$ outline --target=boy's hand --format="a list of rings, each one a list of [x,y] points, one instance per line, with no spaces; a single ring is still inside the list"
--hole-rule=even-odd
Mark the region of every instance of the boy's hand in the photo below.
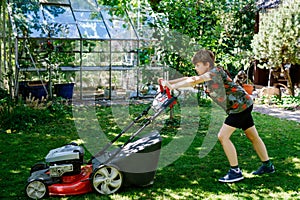
[[[165,86],[169,88],[171,90],[173,90],[174,89],[172,85],[173,84],[171,84],[167,81],[165,81]]]
[[[158,84],[164,86],[166,86],[166,83],[165,85],[166,81],[162,78],[158,78]]]
[[[165,80],[162,78],[158,78],[158,82],[160,86],[161,85],[164,87],[168,87],[171,91],[173,89],[172,85],[166,80]]]

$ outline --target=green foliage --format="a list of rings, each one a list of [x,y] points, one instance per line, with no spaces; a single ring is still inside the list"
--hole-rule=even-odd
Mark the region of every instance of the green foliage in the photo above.
[[[9,96],[8,91],[2,88],[0,88],[0,100],[6,98],[10,97]]]
[[[270,101],[274,104],[278,106],[288,110],[292,110],[299,109],[300,107],[300,96],[291,96],[289,95],[287,96],[280,97],[276,96],[272,96],[270,100],[268,101]]]
[[[151,1],[152,8],[153,6],[157,12],[149,11],[149,4],[144,1],[140,1],[140,5],[134,0],[100,1],[99,4],[113,6],[117,8],[119,15],[124,15],[124,9],[137,12],[138,5],[142,14],[148,13],[155,20],[151,25],[156,31],[155,37],[159,40],[155,45],[156,49],[156,53],[161,54],[165,63],[184,75],[196,75],[190,61],[194,53],[201,48],[207,48],[215,52],[217,56],[217,63],[228,69],[234,76],[241,68],[247,68],[251,59],[247,54],[247,51],[250,47],[250,43],[254,34],[253,30],[255,21],[255,12],[256,10],[254,0],[239,0],[231,1],[221,0],[203,1],[193,0],[173,1],[167,0],[155,1]],[[148,60],[141,60],[143,62]]]
[[[155,54],[154,53],[154,49],[149,47],[150,48],[144,48],[139,50],[138,53],[139,51],[138,57],[139,55],[139,59],[140,65],[147,65],[151,64],[151,55]]]
[[[70,108],[66,104],[61,101],[51,102],[45,100],[41,102],[39,100],[27,99],[26,102],[20,99],[16,100],[16,102],[12,101],[8,98],[0,99],[0,127],[1,127],[0,131],[18,132],[21,131],[32,129],[41,124],[49,123],[51,121],[55,121],[57,117],[59,118],[70,115]]]
[[[253,36],[253,29],[255,21],[255,5],[253,0],[223,1],[216,0],[210,1],[192,1],[188,0],[180,1],[161,0],[157,10],[167,13],[168,21],[168,25],[171,30],[175,30],[186,37],[179,38],[174,34],[175,37],[167,37],[171,34],[169,30],[166,31],[167,39],[162,42],[172,44],[171,52],[165,57],[170,65],[185,75],[193,75],[190,64],[190,59],[199,48],[207,48],[215,52],[217,56],[217,63],[235,74],[240,69],[244,68],[246,64],[252,61],[245,55]],[[177,50],[180,46],[184,50]]]
[[[124,9],[124,5],[126,7],[128,2],[129,2],[131,1],[123,0],[98,0],[98,4],[101,5],[105,5],[117,7],[121,8],[123,7]]]
[[[188,150],[181,155],[178,160],[167,166],[157,170],[153,185],[148,187],[125,187],[119,193],[110,195],[101,195],[94,192],[82,195],[63,197],[49,197],[49,199],[72,200],[92,199],[107,200],[130,199],[134,200],[165,199],[261,199],[297,199],[299,195],[299,175],[300,171],[299,150],[299,123],[279,119],[257,113],[253,114],[257,128],[268,149],[269,154],[276,167],[276,173],[260,177],[253,176],[251,172],[257,169],[260,165],[259,159],[252,148],[252,144],[240,130],[234,133],[231,138],[237,148],[240,164],[246,179],[238,183],[228,184],[221,184],[217,182],[218,178],[225,175],[228,169],[228,162],[221,146],[218,142],[210,153],[203,158],[199,158],[199,150],[210,122],[210,116],[207,107],[200,107],[199,112],[201,119],[198,132]],[[80,144],[84,143],[77,134],[72,119],[58,114],[54,120],[49,112],[44,122],[36,125],[34,129],[29,127],[25,129],[8,134],[0,133],[1,149],[0,158],[3,170],[0,170],[0,199],[26,199],[24,189],[31,167],[37,162],[43,161],[49,150],[53,149],[74,141]],[[120,130],[115,121],[130,122],[122,116],[117,117],[112,115],[112,107],[97,107],[97,114],[100,126],[107,131],[115,132]],[[161,133],[164,142],[179,139],[174,133],[181,127],[176,124],[165,126]],[[147,105],[130,105],[130,113],[140,113]],[[90,154],[86,150],[85,159],[89,159]],[[195,123],[191,117],[187,122]]]
[[[290,94],[294,95],[294,86],[291,79],[289,72],[285,68],[286,64],[300,64],[300,40],[299,42],[300,34],[300,2],[297,0],[288,1],[290,0],[285,0],[279,5],[278,9],[274,9],[262,14],[260,24],[260,28],[259,33],[254,36],[252,43],[253,53],[256,59],[260,61],[263,68],[281,69],[288,81],[288,86]]]
[[[59,66],[79,66],[79,61],[74,52],[74,49],[76,49],[76,41],[70,40],[49,40],[43,39],[39,40],[19,40],[18,62],[21,68],[31,68],[46,69],[38,72],[40,73],[24,72],[20,74],[21,78],[25,80],[32,80],[37,79],[48,80],[50,74],[52,79],[55,83],[62,81],[65,82],[72,82],[75,75],[75,72],[70,71],[64,72],[60,70]],[[53,73],[49,74],[50,67],[52,72]]]
[[[255,35],[251,44],[253,48],[253,53],[256,59],[265,64],[261,67],[272,68],[281,68],[285,64],[300,64],[300,40],[299,42],[300,34],[300,1],[296,0],[288,1],[290,0],[286,0],[281,4],[280,4],[278,9],[274,9],[261,14],[260,24],[260,28],[259,33]]]
[[[43,116],[48,116],[50,112],[46,112],[43,110],[37,109],[33,109],[29,107],[25,106],[22,102],[16,103],[12,102],[7,99],[2,99],[0,103],[0,126],[3,131],[7,130],[18,131],[27,129],[37,124],[43,123],[44,119],[43,120]]]

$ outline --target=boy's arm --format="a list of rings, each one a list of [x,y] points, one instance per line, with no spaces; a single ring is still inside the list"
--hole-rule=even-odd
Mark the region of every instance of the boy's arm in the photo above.
[[[180,78],[167,81],[171,84],[174,84],[185,80],[189,78],[190,77],[184,77]]]
[[[203,82],[211,80],[210,73],[208,72],[204,74],[203,75],[190,77],[186,77],[180,81],[173,83],[171,82],[173,81],[166,81],[166,86],[170,88],[171,89],[175,89],[185,87],[191,87],[197,85],[195,84],[203,83]]]

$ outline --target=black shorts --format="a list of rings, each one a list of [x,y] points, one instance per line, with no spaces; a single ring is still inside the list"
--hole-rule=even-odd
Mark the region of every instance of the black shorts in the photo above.
[[[255,125],[254,124],[253,118],[251,113],[253,108],[253,105],[252,105],[245,110],[240,113],[233,114],[229,114],[225,120],[225,122],[224,123],[228,125],[237,128],[241,128],[239,129],[245,130]]]

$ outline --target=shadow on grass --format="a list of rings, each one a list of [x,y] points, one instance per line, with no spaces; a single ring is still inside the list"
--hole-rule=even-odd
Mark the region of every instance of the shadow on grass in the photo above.
[[[300,126],[298,123],[279,119],[255,113],[254,114],[257,128],[268,149],[269,154],[276,167],[276,173],[259,177],[251,175],[251,172],[255,170],[260,166],[260,162],[253,149],[251,144],[241,131],[236,131],[232,137],[232,140],[236,146],[239,157],[240,166],[244,172],[245,179],[239,183],[229,184],[222,184],[218,182],[218,179],[226,174],[228,169],[228,163],[221,146],[218,142],[210,153],[206,156],[200,159],[198,156],[200,147],[204,138],[204,128],[208,125],[202,123],[195,138],[187,151],[181,155],[179,159],[167,166],[157,170],[153,186],[143,188],[139,187],[131,187],[123,188],[119,193],[108,196],[105,196],[94,193],[79,196],[65,197],[64,199],[201,199],[205,198],[212,199],[263,199],[267,198],[282,199],[297,199],[300,193],[299,189],[300,177],[300,160],[299,156],[300,144],[299,132]],[[38,161],[42,161],[49,150],[79,139],[73,122],[70,118],[65,118],[43,124],[26,131],[8,134],[4,132],[0,134],[1,147],[0,154],[1,165],[0,172],[0,199],[26,199],[24,190],[31,166]],[[58,197],[52,197],[48,199],[62,199]],[[208,123],[209,120],[200,119]],[[104,116],[106,111],[102,110]],[[90,154],[87,152],[86,157]]]
[[[7,134],[3,131],[0,135],[1,146],[0,155],[1,164],[0,173],[0,199],[26,199],[24,190],[29,176],[30,169],[35,163],[43,161],[49,150],[66,144],[71,141],[78,140],[78,136],[74,127],[73,120],[65,118],[67,119],[59,119],[32,127],[28,130],[21,131]]]
[[[195,139],[189,150],[174,163],[162,169],[158,170],[153,187],[141,189],[137,188],[128,188],[120,197],[125,196],[127,197],[138,196],[145,199],[201,199],[205,198],[214,199],[264,199],[268,198],[279,199],[295,199],[299,198],[300,192],[299,188],[300,176],[300,169],[299,148],[300,140],[298,136],[300,128],[300,124],[290,121],[283,120],[255,113],[254,116],[258,130],[268,149],[269,154],[276,168],[275,174],[269,174],[261,176],[255,176],[251,173],[258,168],[261,164],[251,144],[241,131],[236,131],[232,137],[232,140],[235,144],[239,155],[240,167],[242,168],[245,178],[243,181],[231,184],[223,184],[218,182],[218,178],[224,176],[228,169],[228,165],[227,160],[219,143],[215,147],[207,156],[201,159],[198,156],[198,148],[201,144],[204,136],[198,135]]]

